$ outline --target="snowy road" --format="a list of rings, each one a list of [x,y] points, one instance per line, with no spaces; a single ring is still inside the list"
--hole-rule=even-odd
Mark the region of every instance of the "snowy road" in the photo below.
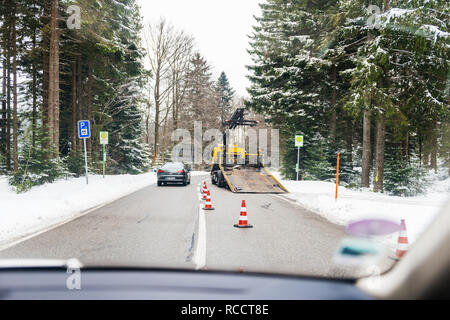
[[[203,177],[193,176],[191,185],[186,187],[176,186],[159,187],[151,186],[118,200],[64,225],[39,235],[0,252],[0,258],[77,258],[88,266],[122,266],[180,268],[218,270],[269,272],[338,277],[353,276],[353,270],[333,265],[333,256],[341,239],[345,236],[342,228],[278,195],[236,194],[210,185],[214,211],[203,212],[200,208],[198,185]],[[254,229],[237,229],[232,226],[238,222],[241,202],[246,199],[249,222],[254,225]],[[387,268],[393,263],[389,258],[382,267]]]

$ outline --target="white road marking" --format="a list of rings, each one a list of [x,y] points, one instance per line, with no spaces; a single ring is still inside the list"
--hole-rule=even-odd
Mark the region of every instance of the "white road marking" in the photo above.
[[[197,270],[202,269],[206,264],[206,229],[205,214],[201,207],[201,201],[202,197],[199,194],[199,199],[200,207],[199,205],[198,230],[196,247],[194,255],[193,260]],[[200,192],[200,185],[199,190]]]

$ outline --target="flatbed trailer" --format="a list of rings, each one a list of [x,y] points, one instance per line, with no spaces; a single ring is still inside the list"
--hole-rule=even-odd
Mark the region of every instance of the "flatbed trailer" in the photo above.
[[[288,193],[288,191],[269,171],[265,166],[263,154],[260,150],[255,154],[246,153],[244,148],[234,145],[229,147],[227,143],[226,135],[224,132],[224,144],[214,148],[213,155],[213,163],[211,167],[211,183],[228,189],[234,193],[266,193],[275,194]],[[244,109],[237,109],[231,120],[227,121],[226,125],[232,130],[239,126],[256,126],[258,122],[253,120],[244,120]]]
[[[255,166],[236,165],[231,167],[213,166],[211,173],[211,182],[221,187],[225,187],[234,193],[261,193],[280,194],[289,192],[264,166],[259,167]]]

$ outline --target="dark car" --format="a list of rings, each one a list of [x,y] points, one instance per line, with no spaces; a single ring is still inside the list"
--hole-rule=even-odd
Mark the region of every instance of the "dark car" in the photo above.
[[[190,169],[185,164],[181,163],[165,163],[157,172],[157,183],[159,187],[165,184],[174,183],[180,183],[185,186],[190,184]]]

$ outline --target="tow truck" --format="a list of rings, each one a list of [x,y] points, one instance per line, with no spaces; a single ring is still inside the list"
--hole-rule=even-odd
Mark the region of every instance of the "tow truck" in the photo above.
[[[238,108],[234,113],[231,118],[223,124],[224,129],[223,136],[223,143],[216,146],[213,151],[213,157],[210,175],[212,184],[219,186],[217,187],[227,188],[234,193],[266,193],[275,194],[288,193],[288,191],[269,171],[266,167],[263,152],[258,149],[257,153],[252,154],[247,152],[245,148],[236,144],[228,145],[227,140],[227,130],[234,130],[239,127],[254,127],[258,125],[259,121],[245,119],[245,108]]]

